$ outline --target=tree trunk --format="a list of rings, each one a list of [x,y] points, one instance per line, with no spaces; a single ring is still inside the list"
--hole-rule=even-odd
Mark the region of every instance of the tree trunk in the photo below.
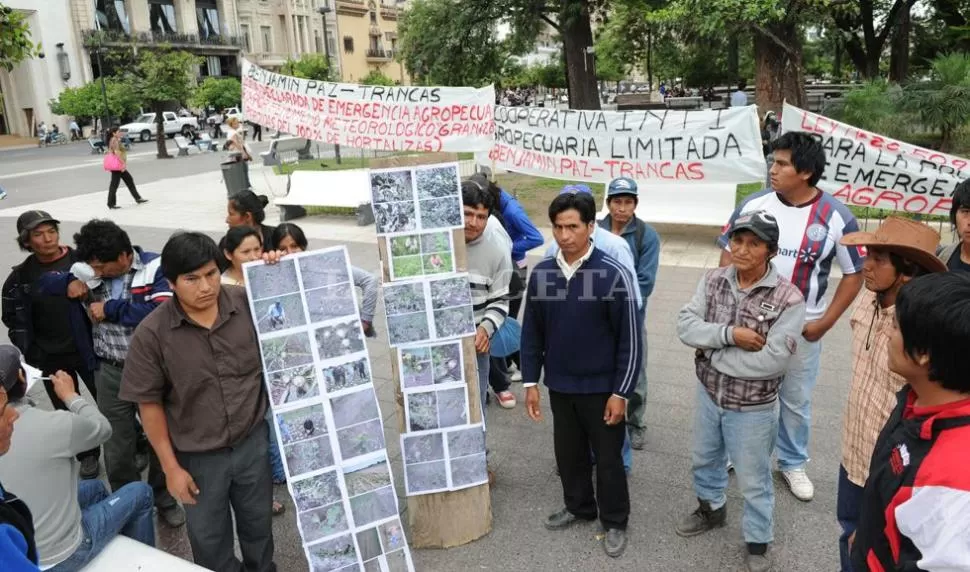
[[[842,74],[843,43],[841,36],[835,38],[835,45],[833,67],[833,77],[838,80],[841,80]]]
[[[910,9],[904,7],[900,14],[893,36],[891,47],[889,76],[892,82],[900,83],[905,82],[909,74],[909,47],[911,24],[910,13]]]
[[[652,52],[652,30],[648,28],[647,34],[646,57],[646,70],[648,81],[648,86],[652,93],[653,89],[653,85]]]
[[[587,53],[587,48],[593,45],[588,0],[568,0],[562,2],[559,20],[562,30],[561,35],[566,66],[567,84],[569,91],[570,107],[574,109],[590,109],[597,110],[601,108],[596,82],[594,64],[592,55]]]
[[[739,42],[737,34],[731,34],[728,40],[726,59],[728,82],[733,83],[737,82],[741,79],[739,76]]]
[[[761,114],[769,110],[780,112],[785,101],[793,105],[805,107],[805,84],[802,63],[802,46],[800,34],[795,23],[786,22],[754,30],[754,47],[756,78],[756,100]]]
[[[163,107],[161,103],[158,103],[154,106],[156,126],[157,158],[162,159],[171,158],[167,151],[164,127]]]

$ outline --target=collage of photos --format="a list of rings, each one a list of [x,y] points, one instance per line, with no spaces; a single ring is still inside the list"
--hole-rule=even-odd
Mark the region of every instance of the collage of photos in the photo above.
[[[410,496],[457,490],[487,483],[485,436],[484,427],[479,424],[452,429],[420,433],[401,434],[401,448],[404,465],[406,495]]]
[[[439,386],[453,384],[464,385],[464,370],[462,345],[460,341],[452,341],[445,343],[414,347],[401,348],[398,353],[399,365],[402,380],[402,388],[404,392],[417,389],[427,389],[429,385]]]
[[[326,420],[326,415],[322,403],[275,414],[279,437],[282,443],[282,452],[286,461],[284,465],[290,477],[295,477],[333,466],[335,461]]]
[[[360,390],[329,398],[341,457],[344,461],[384,449],[385,443],[382,420],[376,394],[372,385]]]
[[[428,391],[405,393],[405,409],[407,424],[409,431],[422,431],[452,427],[468,424],[468,404],[466,386],[461,386],[448,389],[438,389],[434,388]]]
[[[454,248],[451,231],[434,232],[402,235],[389,237],[390,262],[389,267],[391,280],[396,280],[418,276],[451,273],[455,272]]]
[[[383,286],[389,342],[392,347],[408,344],[415,344],[442,339],[452,339],[474,334],[475,329],[470,286],[467,273],[438,279],[424,279],[394,282]]]
[[[399,518],[395,518],[358,532],[356,537],[363,563],[364,572],[406,572],[413,569],[402,525]]]
[[[364,460],[352,465],[345,465],[344,470],[344,479],[354,524],[358,529],[370,524],[398,515],[397,499],[386,454]],[[361,554],[365,559],[372,559],[373,554]]]
[[[459,228],[463,226],[463,212],[457,162],[424,167],[372,170],[370,177],[372,204],[378,236],[383,236],[429,230]]]

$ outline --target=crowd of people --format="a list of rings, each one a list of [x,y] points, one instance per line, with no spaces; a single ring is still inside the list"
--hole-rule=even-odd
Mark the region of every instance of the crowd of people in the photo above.
[[[843,533],[836,546],[843,570],[970,570],[965,528],[970,515],[970,367],[958,356],[970,333],[970,181],[956,186],[950,219],[961,241],[941,247],[939,233],[919,222],[890,216],[873,232],[861,232],[850,209],[816,187],[825,167],[824,150],[809,134],[791,132],[771,139],[770,185],[741,202],[722,230],[720,267],[706,272],[675,321],[678,336],[694,357],[696,384],[691,455],[696,507],[673,527],[678,536],[692,537],[726,525],[729,472],[734,470],[743,500],[741,523],[748,571],[770,571],[774,526],[774,466],[794,498],[809,503],[816,492],[808,471],[813,397],[826,334],[847,314],[852,334],[851,382],[844,414],[837,517]],[[0,346],[0,556],[6,570],[78,570],[119,533],[150,545],[154,542],[153,505],[167,526],[186,526],[196,563],[212,570],[275,570],[272,517],[284,510],[272,497],[272,484],[285,481],[245,284],[244,264],[258,259],[270,264],[309,247],[304,231],[290,222],[275,227],[265,224],[266,198],[245,190],[227,200],[227,232],[220,243],[199,232],[177,232],[157,255],[132,244],[126,232],[111,220],[91,220],[74,237],[74,248],[62,244],[58,220],[44,211],[27,211],[17,221],[17,243],[28,255],[3,284],[2,318],[13,346]],[[542,420],[540,382],[547,387],[552,416],[554,451],[564,502],[543,521],[549,531],[598,518],[603,528],[603,550],[613,559],[625,553],[631,504],[638,502],[627,486],[632,456],[646,441],[648,303],[657,281],[661,236],[637,215],[641,193],[635,180],[618,178],[606,185],[607,216],[600,220],[590,187],[567,184],[547,208],[554,240],[530,274],[525,253],[542,245],[542,236],[517,201],[484,173],[463,180],[464,235],[476,330],[474,338],[483,421],[490,393],[504,409],[518,406],[509,382],[522,381],[527,417]],[[378,279],[355,266],[353,283],[363,289],[360,317],[365,334],[373,337]],[[27,395],[31,372],[23,363],[37,367],[54,411],[38,408]],[[512,335],[521,350],[503,358],[491,350]],[[827,294],[834,264],[842,271],[832,295]],[[98,480],[102,448],[108,487]],[[82,381],[95,401],[78,396]]]

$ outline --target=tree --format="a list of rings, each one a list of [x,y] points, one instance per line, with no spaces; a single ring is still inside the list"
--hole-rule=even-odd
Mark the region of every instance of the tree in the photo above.
[[[328,58],[324,55],[318,54],[303,54],[298,60],[288,59],[280,69],[280,73],[295,77],[320,81],[331,81],[331,71]]]
[[[156,114],[157,158],[171,158],[167,151],[163,123],[164,104],[172,102],[184,104],[192,94],[195,67],[200,63],[200,58],[187,52],[162,49],[160,50],[143,50],[139,56],[134,74],[130,76],[135,92]]]
[[[106,116],[104,98],[101,91],[100,80],[96,80],[79,87],[67,87],[62,90],[58,98],[49,102],[52,113],[59,115],[66,115],[75,117],[82,124],[88,119]],[[131,84],[120,78],[105,78],[109,116],[116,117],[130,116],[138,111],[141,102]]]
[[[241,100],[241,82],[235,78],[221,78],[207,77],[196,89],[191,98],[191,103],[197,107],[204,108],[211,106],[217,109],[221,109],[238,105]]]
[[[843,5],[836,5],[830,12],[834,22],[844,35],[844,49],[863,78],[876,78],[880,72],[880,60],[887,41],[900,22],[904,19],[908,22],[908,15],[916,0],[894,0],[890,3],[884,0],[855,0]],[[877,21],[882,23],[881,30],[876,27]]]
[[[901,110],[917,115],[923,125],[940,130],[940,151],[952,150],[955,134],[970,123],[970,55],[963,53],[953,53],[936,57],[931,64],[931,78],[924,82],[915,82],[907,86],[898,101]]]
[[[363,85],[393,86],[398,84],[394,80],[379,70],[371,70],[367,75],[359,81]]]
[[[37,54],[40,50],[40,44],[34,44],[31,40],[31,32],[25,16],[22,12],[16,11],[0,3],[0,68],[11,71],[16,64]]]

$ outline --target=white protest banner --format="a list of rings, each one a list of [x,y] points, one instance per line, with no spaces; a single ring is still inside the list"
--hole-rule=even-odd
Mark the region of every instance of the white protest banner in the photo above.
[[[968,160],[896,140],[842,123],[818,114],[785,104],[782,116],[782,131],[805,131],[820,139],[826,154],[826,168],[818,187],[849,205],[879,208],[931,215],[948,215],[952,202],[950,197],[956,184],[967,178]]]
[[[266,127],[324,143],[385,151],[481,151],[491,149],[494,138],[493,105],[495,100],[493,85],[479,89],[467,87],[374,86],[326,82],[285,76],[259,67],[243,58],[242,89],[243,111],[247,119]]]
[[[476,157],[479,163],[493,164],[495,168],[544,177],[577,181],[606,182],[616,177],[624,176],[645,182],[709,183],[713,182],[736,183],[764,180],[766,169],[755,106],[715,110],[685,111],[669,110],[601,111],[495,106],[495,146],[487,153],[478,153]]]

